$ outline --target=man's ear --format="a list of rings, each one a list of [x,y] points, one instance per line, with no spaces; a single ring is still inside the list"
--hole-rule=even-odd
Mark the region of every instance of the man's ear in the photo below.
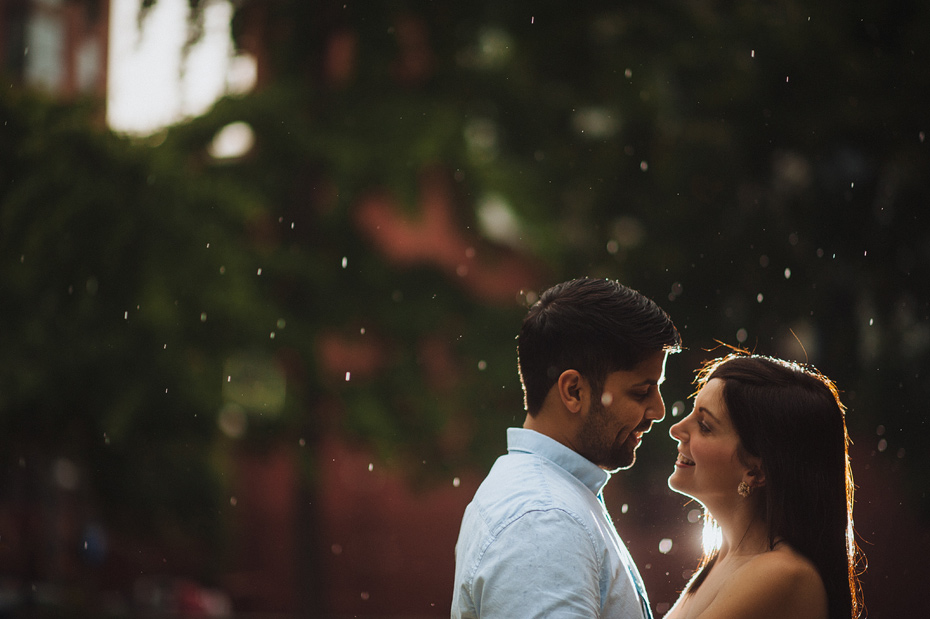
[[[560,375],[556,384],[561,402],[566,409],[573,413],[578,413],[582,410],[584,400],[588,397],[587,388],[587,383],[577,370],[567,370]]]

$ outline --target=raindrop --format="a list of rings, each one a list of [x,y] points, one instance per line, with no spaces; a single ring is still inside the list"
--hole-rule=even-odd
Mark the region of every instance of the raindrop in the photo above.
[[[345,381],[348,382],[350,381],[351,376],[351,372],[347,371],[345,375]]]
[[[640,169],[644,172],[648,170],[648,164],[644,159],[640,164]]]
[[[104,438],[104,443],[107,445],[111,444],[110,443],[110,438],[105,432],[103,436]]]
[[[341,264],[343,269],[345,269],[347,266],[347,257],[343,257],[342,260]]]
[[[876,429],[876,434],[879,436],[883,436],[886,430],[884,425],[878,425]]]
[[[364,335],[366,332],[366,330],[363,326],[360,330],[360,334]]]
[[[664,554],[668,554],[672,548],[673,544],[672,540],[668,538],[663,538],[659,543],[659,549],[660,553]]]
[[[675,401],[672,406],[672,417],[676,417],[684,411],[684,402],[680,401]]]
[[[206,243],[206,248],[208,248],[209,250],[210,246],[210,243],[208,243],[210,242]]]
[[[368,466],[368,471],[371,472],[373,471],[373,463],[369,463]]]
[[[225,266],[221,266],[219,269],[219,271],[221,275],[225,274]]]
[[[230,505],[235,507],[237,504],[237,498],[234,496],[230,498]]]
[[[925,133],[922,131],[918,133],[919,140],[922,144],[923,143],[925,139]]]
[[[903,447],[898,449],[897,454],[897,458],[902,459],[905,457],[905,450]]]
[[[793,245],[797,245],[799,240],[798,234],[796,233],[791,233],[788,238],[789,244]]]
[[[873,326],[874,322],[874,318],[870,318],[869,322],[869,326]]]
[[[270,339],[274,339],[275,337],[275,333],[276,332],[272,331],[270,333]]]
[[[758,293],[756,299],[758,303],[762,303],[762,302],[764,298],[762,293]]]
[[[888,445],[886,440],[884,439],[880,439],[878,443],[877,448],[879,452],[884,452],[887,448]]]
[[[128,320],[128,311],[124,311],[124,320]]]
[[[482,360],[481,359],[478,363],[478,368],[480,371],[484,371],[487,367],[487,365],[486,361]]]
[[[368,592],[363,591],[360,595],[361,599],[367,601],[369,598],[370,597]]]
[[[459,487],[461,482],[459,477],[455,477],[453,480],[453,487]]]
[[[259,277],[262,273],[262,268],[258,268],[257,270],[257,274]]]
[[[769,259],[767,255],[761,255],[759,261],[761,267],[766,268],[769,264]]]
[[[748,337],[748,331],[744,328],[740,328],[736,334],[737,342],[741,343],[745,342]]]
[[[689,511],[687,517],[688,521],[693,524],[699,522],[703,515],[701,509],[696,508]]]
[[[613,400],[613,396],[611,392],[604,391],[601,397],[601,402],[603,406],[610,406]]]
[[[305,447],[306,445],[306,441],[304,438],[300,438],[298,442],[299,446],[301,447]]]
[[[784,271],[784,275],[785,279],[790,279],[791,275],[791,270],[790,268],[786,268]]]
[[[754,58],[755,56],[755,50],[751,50],[751,58]]]
[[[231,375],[228,375],[227,378],[227,382],[231,382]]]
[[[629,505],[625,503],[621,506],[621,513],[625,514],[627,513],[629,509]]]
[[[628,78],[628,79],[632,77],[632,70],[628,68],[627,68],[624,73],[625,77]]]
[[[202,322],[206,322],[207,318],[207,316],[206,312],[202,312],[200,316],[201,323]]]
[[[285,319],[281,318],[279,318],[276,323],[277,328],[280,329],[284,329],[286,325],[286,323]]]
[[[608,253],[612,254],[616,254],[619,249],[619,243],[615,240],[609,240],[606,247]]]
[[[331,549],[332,553],[337,556],[342,554],[343,550],[340,544],[332,544]]]

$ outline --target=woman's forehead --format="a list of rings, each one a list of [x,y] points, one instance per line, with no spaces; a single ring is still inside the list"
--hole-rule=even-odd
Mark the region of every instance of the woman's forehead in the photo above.
[[[729,423],[729,414],[727,410],[723,396],[723,391],[724,381],[721,379],[711,378],[702,386],[697,395],[695,401],[695,408],[704,410],[709,413],[719,421]]]

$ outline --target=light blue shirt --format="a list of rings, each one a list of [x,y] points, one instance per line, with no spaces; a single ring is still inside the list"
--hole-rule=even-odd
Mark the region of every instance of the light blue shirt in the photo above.
[[[599,617],[603,618],[642,619],[648,611],[642,579],[598,496],[611,475],[562,444],[533,430],[510,428],[507,433],[508,453],[498,459],[465,511],[456,548],[455,580],[451,616],[455,618]]]

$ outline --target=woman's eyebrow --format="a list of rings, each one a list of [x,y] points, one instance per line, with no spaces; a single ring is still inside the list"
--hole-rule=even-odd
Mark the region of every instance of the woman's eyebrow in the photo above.
[[[720,421],[718,417],[712,412],[708,409],[704,407],[699,407],[699,409],[698,410],[712,418],[712,419],[718,423],[720,423]]]

